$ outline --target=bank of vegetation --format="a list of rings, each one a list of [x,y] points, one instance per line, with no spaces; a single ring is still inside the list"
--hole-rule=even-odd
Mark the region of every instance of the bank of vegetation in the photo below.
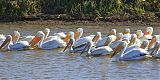
[[[30,20],[45,19],[43,20],[49,19],[68,20],[97,20],[112,21],[117,20],[115,21],[134,20],[141,20],[152,21],[159,20],[160,16],[160,0],[0,0],[0,21],[9,21],[26,20]]]

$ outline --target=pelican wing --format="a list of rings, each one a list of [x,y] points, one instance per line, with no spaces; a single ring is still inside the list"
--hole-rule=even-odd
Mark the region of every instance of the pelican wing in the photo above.
[[[64,40],[58,39],[60,40],[55,39],[51,39],[53,40],[50,40],[46,42],[45,41],[42,45],[42,48],[47,50],[48,49],[54,49],[66,46],[66,43],[62,41]]]
[[[106,55],[110,54],[110,53],[112,50],[110,47],[106,46],[102,47],[99,47],[95,49],[92,51],[91,51],[90,55],[95,56]]]
[[[10,45],[10,49],[13,50],[23,50],[29,47],[29,43],[26,41],[22,41],[18,42],[14,44]]]

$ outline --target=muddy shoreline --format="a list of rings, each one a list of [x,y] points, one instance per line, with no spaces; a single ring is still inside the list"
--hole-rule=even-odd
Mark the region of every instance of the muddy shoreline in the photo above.
[[[119,22],[117,21],[113,22],[99,21],[93,21],[81,20],[83,21],[79,20],[68,21],[58,20],[38,20],[34,21],[25,21],[9,22],[0,22],[0,27],[14,26],[14,27],[18,26],[16,27],[21,27],[21,25],[33,25],[37,25],[37,28],[39,24],[40,26],[38,27],[46,26],[53,27],[59,25],[66,26],[64,25],[69,26],[97,26],[102,27],[100,26],[104,27],[121,26],[133,26],[135,27],[144,26],[148,27],[146,26],[159,27],[160,27],[160,21],[156,22],[151,22],[145,21],[147,22],[141,21],[127,21]],[[33,26],[29,26],[31,27]]]

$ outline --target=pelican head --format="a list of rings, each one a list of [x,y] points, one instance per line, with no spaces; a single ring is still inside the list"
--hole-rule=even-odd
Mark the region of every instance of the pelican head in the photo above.
[[[108,37],[104,45],[104,46],[108,46],[113,42],[112,37],[108,36]]]
[[[45,40],[47,38],[50,32],[50,29],[49,28],[45,28],[44,32],[45,36]]]
[[[136,43],[137,37],[137,35],[136,34],[132,34],[131,37],[130,43],[128,45],[130,46]]]
[[[31,47],[35,46],[37,43],[44,39],[45,34],[41,31],[38,31],[35,37],[34,37],[30,43]]]
[[[116,29],[112,29],[109,33],[109,35],[116,35]]]
[[[92,40],[93,42],[97,42],[101,37],[101,32],[97,32],[93,39]]]
[[[20,37],[20,33],[18,31],[14,31],[12,35],[12,42],[17,42],[18,41]]]
[[[148,48],[151,49],[158,40],[158,37],[154,35],[149,43]]]
[[[117,41],[122,40],[123,34],[124,33],[118,33],[115,41]]]
[[[128,28],[126,28],[123,34],[130,34],[130,29]]]
[[[146,41],[143,41],[140,47],[140,48],[145,49],[146,49],[149,44],[149,41],[145,40]]]
[[[10,35],[8,35],[5,40],[0,47],[0,49],[1,49],[7,45],[9,45],[9,44],[12,40],[12,36]]]
[[[63,52],[68,48],[73,45],[74,41],[75,43],[74,36],[74,32],[70,31],[72,32],[69,32],[70,36],[70,38],[68,42],[66,47],[64,48]]]
[[[76,33],[75,34],[74,38],[75,40],[75,41],[79,39],[81,37],[83,33],[83,29],[82,28],[78,28]]]
[[[153,27],[147,27],[145,33],[144,31],[144,35],[152,35],[153,31]]]
[[[137,30],[136,32],[137,38],[141,38],[143,35],[143,34],[142,30]]]
[[[111,58],[117,54],[119,53],[123,53],[125,50],[127,46],[127,42],[123,41],[114,49],[114,51],[112,55],[111,53]]]
[[[74,32],[70,31],[71,32],[68,32],[67,36],[62,40],[67,43],[71,38],[74,38]]]

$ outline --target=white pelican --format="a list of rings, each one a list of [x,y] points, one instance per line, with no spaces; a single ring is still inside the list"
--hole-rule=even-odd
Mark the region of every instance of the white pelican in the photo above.
[[[143,37],[144,34],[143,34],[142,30],[137,30],[136,33],[138,39],[141,39],[139,38]]]
[[[121,61],[134,60],[140,60],[146,58],[146,55],[149,54],[148,51],[147,51],[144,49],[138,48],[140,49],[134,49],[129,51],[125,53],[125,51],[127,47],[127,42],[123,41],[117,46],[117,47],[114,51],[114,52],[111,56],[112,59],[117,61]]]
[[[109,36],[112,37],[113,40],[111,41],[115,41],[116,39],[116,29],[113,29],[109,32],[108,36],[105,37],[101,39],[96,43],[96,47],[99,47],[104,46],[104,45],[106,41]]]
[[[137,45],[135,46],[140,46],[141,45],[141,41],[140,43],[138,39],[137,40],[137,35],[135,34],[131,34],[130,44],[129,42],[128,46]]]
[[[84,53],[85,49],[87,49],[87,55],[94,56],[102,56],[110,54],[112,50],[113,49],[108,46],[110,45],[112,41],[112,37],[109,36],[106,41],[104,45],[104,46],[96,48],[93,48],[93,43],[92,42],[88,42],[86,45],[86,46],[82,52],[81,54]]]
[[[116,48],[122,40],[123,34],[122,33],[118,33],[118,34],[115,41],[112,42],[110,46],[112,49]],[[127,40],[128,42],[130,41],[128,40]]]
[[[28,42],[24,42],[20,41],[15,43],[12,43],[12,36],[10,35],[8,35],[3,43],[0,47],[0,49],[5,48],[3,49],[10,50],[21,50],[28,49],[30,46]]]
[[[22,38],[20,39],[23,41],[31,42],[35,36],[27,35],[29,36],[25,36]],[[48,37],[50,32],[50,29],[49,28],[45,28],[44,31],[45,36],[44,39],[47,39],[48,38],[48,40],[52,38],[50,37],[49,39]]]
[[[148,50],[149,49],[153,48],[156,42],[158,42],[158,37],[155,35],[154,35],[151,40],[148,46]]]
[[[140,38],[141,41],[148,40],[152,39],[153,27],[147,27],[145,32],[144,33],[143,37]]]
[[[89,42],[93,42],[94,45],[101,37],[101,33],[99,32],[97,32],[95,36],[88,36],[81,38],[76,41],[75,40],[74,38],[71,38],[64,50],[65,51],[69,46],[70,48],[69,49],[70,52],[82,52],[82,51],[85,47],[85,45]],[[72,47],[70,47],[70,46],[71,46]]]
[[[157,41],[154,47],[151,51],[150,55],[157,58],[160,58],[160,43],[158,42]]]
[[[130,39],[131,38],[130,29],[128,28],[126,28],[123,34],[123,39],[126,38]]]
[[[44,42],[44,39],[45,35],[42,31],[38,31],[37,35],[36,35],[32,41],[29,43],[33,45],[31,45],[32,47],[35,46],[37,43],[38,47],[38,48],[47,50],[52,49],[61,48],[66,46],[66,42],[65,42],[60,38],[53,38]],[[72,36],[72,35],[71,34],[71,36]]]
[[[83,29],[82,28],[78,28],[76,34],[75,32],[75,36],[74,37],[75,41],[79,39],[81,38],[79,37],[81,37],[83,33]]]

